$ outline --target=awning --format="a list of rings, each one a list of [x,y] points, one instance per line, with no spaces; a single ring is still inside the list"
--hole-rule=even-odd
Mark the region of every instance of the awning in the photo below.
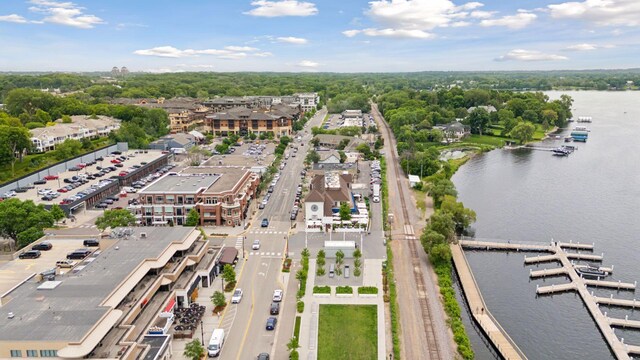
[[[176,303],[176,302],[175,298],[172,298],[164,309],[163,312],[171,312]]]

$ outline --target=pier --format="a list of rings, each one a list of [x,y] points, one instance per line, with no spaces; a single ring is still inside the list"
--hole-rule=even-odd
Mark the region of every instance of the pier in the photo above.
[[[466,258],[461,244],[451,244],[452,258],[456,271],[459,277],[461,286],[475,322],[476,322],[491,342],[503,359],[516,360],[520,359],[524,360],[528,359],[491,314],[484,301]]]
[[[640,308],[640,302],[633,300],[614,299],[612,294],[611,298],[597,297],[588,291],[588,286],[605,287],[614,289],[635,291],[638,282],[626,283],[619,281],[606,281],[598,279],[585,279],[576,272],[571,259],[578,260],[602,261],[604,254],[598,255],[564,251],[568,249],[583,251],[592,251],[595,246],[587,244],[551,242],[547,244],[535,244],[508,242],[461,240],[458,246],[452,245],[453,259],[458,268],[454,249],[461,248],[492,250],[530,251],[548,252],[551,254],[524,257],[524,264],[534,264],[546,262],[556,262],[560,264],[560,268],[552,268],[537,270],[530,270],[530,278],[565,275],[570,279],[569,283],[536,287],[536,294],[541,295],[573,291],[577,292],[580,296],[603,336],[616,358],[625,360],[630,359],[630,354],[640,354],[640,346],[625,344],[623,339],[618,339],[612,327],[640,329],[640,321],[635,320],[610,318],[600,310],[599,305],[610,305],[622,307]],[[612,271],[614,267],[601,269]]]

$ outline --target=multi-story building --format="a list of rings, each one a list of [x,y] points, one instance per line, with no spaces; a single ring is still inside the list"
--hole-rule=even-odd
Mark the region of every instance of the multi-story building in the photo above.
[[[352,203],[350,185],[352,182],[352,176],[347,174],[341,174],[338,172],[325,172],[327,173],[315,175],[312,180],[310,186],[310,190],[305,200],[305,215],[306,231],[322,231],[333,223],[334,215],[338,213],[342,203]]]
[[[300,105],[303,112],[307,112],[312,110],[316,108],[319,103],[320,99],[318,93],[299,93],[294,95],[295,101]]]
[[[253,199],[260,181],[259,175],[243,167],[226,167],[203,166],[187,168],[180,173],[170,173],[147,186],[139,192],[139,200],[138,213],[144,225],[163,225],[170,224],[181,225],[185,224],[190,209],[195,209],[199,212],[200,225],[216,225],[239,226],[246,219],[249,206]]]
[[[83,239],[61,236],[47,238],[54,248],[29,263],[30,271],[26,270],[24,260],[14,260],[7,265],[21,269],[26,276],[1,295],[0,306],[3,315],[0,319],[0,357],[52,357],[66,359],[92,358],[115,359],[169,359],[172,355],[171,338],[184,332],[189,337],[196,335],[196,319],[188,332],[175,330],[176,314],[189,309],[201,309],[195,302],[199,287],[209,287],[220,270],[220,252],[212,251],[199,232],[192,227],[154,228],[138,228],[119,229],[111,231],[111,238],[100,238],[99,248],[91,248],[89,256],[75,262],[70,269],[56,269],[55,262],[65,257],[66,252],[82,246]]]
[[[226,136],[230,134],[236,134],[241,136],[245,136],[250,133],[254,133],[257,135],[271,133],[276,137],[287,136],[291,135],[294,118],[291,114],[280,110],[278,108],[270,109],[265,108],[255,109],[251,109],[244,107],[238,107],[206,116],[206,127],[212,134]]]
[[[98,116],[94,119],[84,115],[71,116],[72,123],[64,123],[60,120],[56,121],[56,125],[40,128],[30,129],[31,139],[36,152],[44,152],[54,150],[57,145],[69,139],[81,140],[85,138],[91,139],[108,136],[113,131],[119,129],[120,125],[120,120],[111,117],[103,116]]]

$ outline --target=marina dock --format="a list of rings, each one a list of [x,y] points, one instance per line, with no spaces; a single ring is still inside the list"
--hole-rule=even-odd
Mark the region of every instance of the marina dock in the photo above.
[[[626,283],[619,281],[606,281],[598,279],[585,279],[576,272],[571,259],[595,261],[602,261],[604,255],[598,255],[570,252],[564,250],[568,249],[593,251],[594,246],[588,244],[552,242],[538,245],[526,243],[485,241],[461,240],[459,246],[451,245],[456,269],[460,260],[456,260],[455,249],[462,248],[492,250],[533,251],[548,252],[552,254],[524,257],[524,264],[535,264],[545,262],[558,262],[561,267],[536,270],[530,270],[530,278],[564,275],[570,278],[570,283],[542,286],[536,286],[537,295],[551,294],[569,291],[577,291],[607,343],[617,359],[625,360],[630,359],[630,354],[640,354],[640,346],[625,344],[624,339],[620,339],[616,336],[612,326],[640,329],[640,321],[624,319],[609,318],[600,310],[599,305],[610,305],[623,307],[640,308],[640,302],[633,300],[614,299],[613,295],[609,298],[597,297],[588,291],[588,286],[595,286],[634,291],[638,282]],[[602,268],[608,270],[612,269]]]
[[[484,301],[466,258],[461,244],[451,244],[452,257],[454,265],[459,277],[461,286],[473,317],[475,321],[486,335],[503,359],[515,360],[519,359],[526,360],[527,358],[497,321],[491,314]]]

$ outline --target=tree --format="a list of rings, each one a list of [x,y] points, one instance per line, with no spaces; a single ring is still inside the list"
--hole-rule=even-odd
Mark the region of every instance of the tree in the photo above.
[[[344,202],[342,203],[341,203],[339,212],[340,216],[340,219],[343,221],[347,221],[351,219],[351,209],[348,203]]]
[[[200,220],[199,212],[194,208],[192,208],[189,212],[186,219],[185,224],[185,226],[190,226],[188,227],[196,226],[199,224]]]
[[[185,345],[185,349],[183,355],[187,358],[191,360],[198,360],[202,358],[205,354],[205,348],[197,338],[190,342]]]
[[[213,295],[211,296],[211,300],[214,306],[217,307],[224,307],[226,304],[226,299],[224,294],[220,291],[215,291]]]
[[[291,337],[289,342],[287,344],[287,348],[289,351],[290,352],[296,351],[296,349],[300,348],[299,341],[294,335],[293,337]]]
[[[65,160],[73,157],[78,155],[82,153],[82,149],[83,147],[81,142],[77,140],[73,139],[66,139],[64,142],[56,146],[55,153],[55,158],[59,160]]]
[[[31,149],[33,145],[30,139],[29,131],[23,127],[15,127],[3,125],[0,125],[0,161],[10,163],[12,168],[12,176],[15,176],[15,163],[18,159],[22,160],[23,155],[27,150]]]
[[[341,151],[338,151],[340,159],[339,158],[340,163],[345,163],[347,159],[346,153],[344,151],[340,150]]]
[[[111,228],[124,227],[132,226],[136,224],[136,218],[129,210],[125,209],[116,209],[112,210],[108,210],[104,211],[104,214],[96,219],[95,224],[97,228],[103,231],[107,228]]]
[[[227,264],[223,266],[222,277],[227,283],[235,283],[236,281],[236,274],[234,269],[231,265]]]
[[[434,246],[438,244],[446,244],[446,240],[445,236],[435,231],[429,229],[424,232],[420,238],[422,244],[424,249],[428,252]]]
[[[45,209],[43,205],[35,205],[32,200],[23,201],[13,198],[0,202],[0,236],[13,240],[13,247],[17,244],[21,247],[26,246],[44,235],[43,229],[53,226],[54,222],[54,218],[50,212]]]
[[[319,139],[316,137],[314,137],[311,141],[311,142],[314,147],[318,147],[319,145]]]
[[[528,122],[521,122],[512,129],[509,134],[511,137],[520,141],[520,144],[524,144],[532,139],[535,132],[535,127],[532,123]]]
[[[463,202],[457,202],[455,197],[449,195],[445,195],[441,205],[439,209],[443,212],[451,214],[452,218],[455,223],[455,230],[458,235],[462,234],[465,229],[471,225],[476,219],[476,213],[472,210],[464,207]]]
[[[67,124],[72,123],[72,118],[68,115],[63,115],[61,119],[62,119],[62,123]]]
[[[340,267],[342,265],[344,258],[345,255],[343,251],[342,250],[338,250],[336,253],[336,267]]]
[[[455,223],[453,219],[451,214],[446,212],[437,211],[430,217],[429,222],[428,229],[436,232],[442,235],[448,241],[454,239],[455,235]]]
[[[314,150],[310,150],[305,159],[305,162],[310,164],[319,162],[320,161],[320,157],[318,153]]]
[[[59,205],[55,204],[50,208],[49,212],[57,223],[59,221],[66,217],[66,215]]]
[[[451,251],[449,245],[445,244],[437,244],[430,249],[429,254],[429,258],[432,264],[436,266],[443,264],[450,264],[451,258]]]
[[[439,179],[434,181],[434,182],[430,187],[428,192],[429,196],[433,197],[435,207],[439,208],[442,200],[445,195],[457,196],[457,192],[453,183],[448,179]]]
[[[485,129],[489,123],[490,117],[488,112],[483,108],[475,108],[470,114],[468,120],[469,124],[471,128],[471,132],[473,133],[482,135]]]

